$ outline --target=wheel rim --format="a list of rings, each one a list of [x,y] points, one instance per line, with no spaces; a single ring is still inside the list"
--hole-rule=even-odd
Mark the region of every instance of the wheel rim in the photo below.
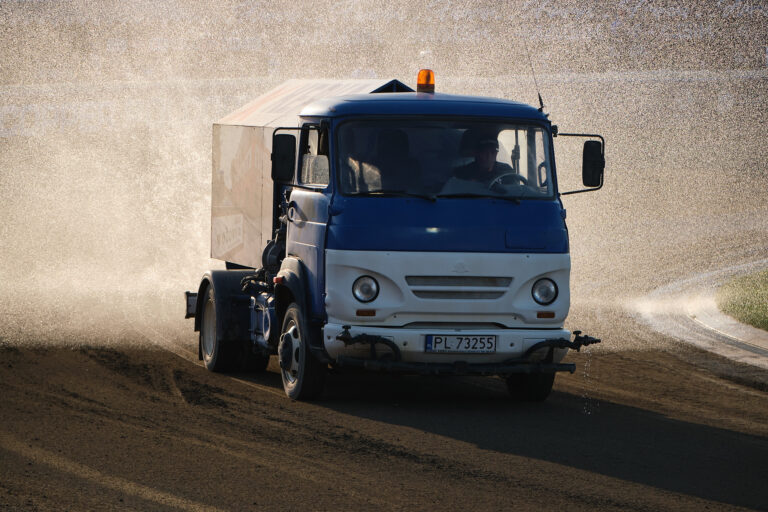
[[[203,315],[202,346],[205,356],[210,357],[213,353],[216,333],[215,318],[215,307],[212,300],[208,300],[205,305]]]
[[[284,380],[286,382],[291,386],[295,384],[299,377],[301,351],[301,338],[299,330],[295,322],[294,321],[290,321],[283,335],[289,337],[292,345],[292,353],[290,359],[290,366],[287,368],[281,368],[281,372]]]

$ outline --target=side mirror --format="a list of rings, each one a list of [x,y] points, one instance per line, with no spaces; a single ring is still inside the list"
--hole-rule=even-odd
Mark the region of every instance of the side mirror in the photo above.
[[[287,184],[292,182],[294,177],[296,158],[296,136],[288,134],[274,134],[272,144],[272,165],[271,176],[274,182]]]
[[[599,187],[602,185],[605,162],[602,147],[602,143],[594,140],[585,141],[583,152],[583,164],[582,173],[583,185],[586,187]]]

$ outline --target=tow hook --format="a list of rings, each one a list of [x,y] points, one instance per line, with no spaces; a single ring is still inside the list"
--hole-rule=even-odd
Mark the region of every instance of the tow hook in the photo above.
[[[378,359],[375,346],[378,343],[385,345],[391,350],[395,361],[401,361],[401,353],[399,348],[392,340],[376,335],[360,334],[356,336],[352,337],[350,331],[350,326],[345,324],[342,328],[342,332],[337,335],[336,339],[343,342],[345,345],[358,344],[369,344],[371,352],[371,359]]]
[[[342,332],[337,335],[336,339],[345,343],[345,345],[351,344],[350,343],[351,339],[352,339],[350,331],[349,332],[350,326],[349,325],[345,325],[343,326],[342,327]]]

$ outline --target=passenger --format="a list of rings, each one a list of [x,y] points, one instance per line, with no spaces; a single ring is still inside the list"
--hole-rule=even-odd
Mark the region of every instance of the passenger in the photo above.
[[[381,189],[387,191],[420,191],[422,187],[421,172],[419,161],[409,156],[409,141],[406,133],[398,129],[383,129],[378,136],[375,162],[380,171],[381,177]]]

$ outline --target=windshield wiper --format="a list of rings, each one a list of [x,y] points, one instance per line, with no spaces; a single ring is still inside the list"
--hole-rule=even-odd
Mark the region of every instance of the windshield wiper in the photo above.
[[[414,193],[402,190],[373,190],[375,191],[361,192],[357,192],[349,195],[360,195],[383,196],[406,197],[412,197],[419,198],[427,200],[431,202],[435,202],[436,200],[435,196],[431,195],[425,194]]]
[[[499,199],[512,202],[516,204],[520,204],[520,197],[515,197],[501,196],[489,194],[467,193],[456,193],[452,194],[439,194],[434,197],[439,198],[484,198]]]

